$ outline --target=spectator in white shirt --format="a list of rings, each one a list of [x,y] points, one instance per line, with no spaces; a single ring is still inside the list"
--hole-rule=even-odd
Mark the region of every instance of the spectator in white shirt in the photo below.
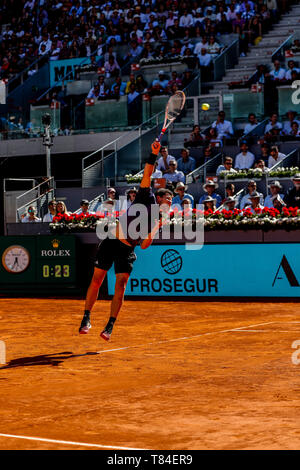
[[[270,75],[274,80],[279,81],[284,81],[285,79],[286,70],[283,68],[281,66],[280,62],[277,60],[275,60],[274,63],[274,68],[270,73]]]
[[[43,222],[52,222],[54,217],[55,217],[56,213],[56,202],[55,200],[51,200],[48,204],[48,211],[43,218]]]
[[[255,191],[249,196],[250,204],[250,205],[245,207],[245,209],[250,208],[252,214],[256,215],[256,210],[260,209],[261,211],[264,207],[260,202],[261,198],[261,194],[256,191]]]
[[[278,120],[278,115],[275,113],[273,113],[270,118],[270,120],[268,124],[267,124],[265,128],[264,133],[265,134],[269,133],[271,130],[276,129],[280,131],[284,128],[283,127],[282,125]]]
[[[256,190],[257,186],[255,181],[254,180],[250,180],[247,185],[247,187],[248,193],[243,196],[240,202],[240,208],[241,210],[245,208],[246,206],[251,204],[250,197]],[[264,199],[262,194],[260,194],[260,201],[262,205]]]
[[[231,157],[227,156],[226,156],[224,160],[224,164],[223,165],[219,165],[216,172],[216,176],[219,176],[221,172],[232,173],[236,173],[236,171],[233,167],[233,160]]]
[[[200,55],[202,48],[203,48],[207,49],[208,45],[208,41],[206,36],[203,36],[201,41],[197,42],[194,48],[194,54],[196,55]]]
[[[226,138],[233,136],[234,132],[233,131],[232,123],[229,121],[225,120],[225,112],[221,110],[218,114],[218,116],[217,120],[213,122],[212,127],[212,128],[216,128],[218,133],[218,137],[221,138],[225,137]]]
[[[252,131],[257,125],[258,124],[257,119],[254,113],[249,113],[248,118],[248,122],[245,126],[244,131],[244,135],[245,135]]]
[[[89,211],[89,201],[86,199],[82,199],[80,203],[80,207],[81,211],[80,210],[79,215],[83,214],[84,215],[92,215],[96,213]]]
[[[187,9],[185,9],[183,15],[180,17],[179,24],[180,27],[185,28],[192,27],[193,25],[193,16],[190,14],[189,14]]]
[[[52,41],[48,38],[48,34],[43,34],[42,36],[42,40],[39,45],[39,49],[38,51],[39,55],[43,55],[41,54],[42,50],[42,45],[45,45],[45,52],[43,53],[48,53],[51,49]]]
[[[272,146],[270,150],[270,155],[268,161],[268,168],[272,168],[274,165],[283,160],[286,156],[285,154],[279,152],[278,147],[276,146]]]
[[[297,113],[297,112],[293,110],[290,110],[286,113],[289,120],[283,123],[283,131],[285,135],[289,135],[291,133],[292,129],[292,124],[293,122],[297,122],[300,127],[300,121],[296,119]]]
[[[267,196],[266,197],[264,202],[264,206],[270,208],[274,207],[273,202],[273,197],[277,195],[279,195],[282,199],[284,198],[284,194],[280,194],[280,191],[282,188],[279,181],[272,181],[269,186],[270,190],[270,194]]]
[[[41,219],[36,216],[37,211],[35,207],[31,206],[29,206],[26,216],[22,218],[22,223],[34,223],[41,222]]]
[[[168,154],[168,148],[166,147],[161,147],[160,151],[161,157],[158,159],[157,170],[159,170],[163,172],[161,173],[165,173],[169,171],[169,164],[171,160],[173,161],[176,159],[173,156]]]
[[[200,54],[199,56],[198,54],[198,59],[200,67],[208,67],[210,64],[212,59],[211,54],[207,53],[207,50],[204,48],[202,48]]]
[[[168,172],[164,173],[163,178],[165,178],[167,182],[173,182],[171,183],[177,182],[175,183],[181,182],[185,183],[185,177],[183,173],[183,172],[177,170],[177,164],[176,160],[172,160],[169,164],[169,168]]]
[[[152,179],[157,178],[162,178],[163,174],[161,173],[163,172],[157,169],[158,164],[157,160],[154,165],[154,170],[151,176]]]
[[[289,60],[288,63],[288,68],[285,74],[285,79],[287,80],[291,80],[292,78],[292,71],[296,71],[297,75],[300,71],[300,69],[295,66],[295,64],[294,60]]]
[[[253,164],[254,164],[255,158],[254,154],[248,151],[248,146],[246,142],[242,142],[240,148],[241,152],[236,155],[235,160],[235,168],[240,170],[252,168]]]

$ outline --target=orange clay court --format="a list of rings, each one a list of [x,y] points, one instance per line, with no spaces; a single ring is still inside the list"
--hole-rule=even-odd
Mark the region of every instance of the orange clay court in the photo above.
[[[78,334],[84,304],[83,300],[33,299],[0,299],[0,339],[6,343],[6,366],[0,366],[1,405],[0,438],[0,449],[140,449],[163,450],[222,449],[298,449],[300,445],[299,426],[299,383],[300,366],[292,363],[293,342],[300,339],[299,303],[265,303],[125,301],[110,342],[106,343],[98,337],[107,319],[109,301],[98,301],[92,315],[92,328],[88,336]]]

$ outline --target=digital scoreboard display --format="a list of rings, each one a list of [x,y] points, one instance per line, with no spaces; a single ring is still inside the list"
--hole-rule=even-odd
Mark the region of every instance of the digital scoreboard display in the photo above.
[[[40,236],[27,236],[13,237],[9,236],[0,238],[0,257],[1,261],[0,270],[0,282],[6,286],[11,285],[29,284],[44,285],[76,285],[76,240],[73,235],[59,236],[38,235]]]

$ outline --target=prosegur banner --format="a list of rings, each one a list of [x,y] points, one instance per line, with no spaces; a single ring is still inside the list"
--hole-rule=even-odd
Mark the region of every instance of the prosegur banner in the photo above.
[[[49,61],[50,67],[50,87],[54,86],[58,82],[65,76],[69,74],[65,81],[73,81],[75,78],[75,67],[79,65],[85,65],[91,63],[89,58],[83,59],[85,58],[75,58],[73,59],[69,59],[53,61]]]
[[[185,249],[185,245],[155,245],[143,251],[139,246],[136,250],[137,258],[126,288],[126,296],[151,296],[227,297],[300,297],[300,244],[239,244],[227,245],[204,245],[201,250],[190,251]],[[115,278],[113,268],[108,273],[108,291],[111,296],[114,292]]]

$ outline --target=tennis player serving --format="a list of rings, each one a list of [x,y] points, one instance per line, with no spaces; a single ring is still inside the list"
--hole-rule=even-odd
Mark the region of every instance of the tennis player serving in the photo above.
[[[116,278],[115,291],[111,304],[110,315],[107,325],[100,335],[106,342],[110,339],[114,325],[122,305],[125,291],[127,283],[133,268],[133,264],[136,259],[134,251],[135,247],[139,244],[143,250],[149,247],[162,224],[162,218],[159,218],[153,222],[151,215],[151,209],[152,205],[157,203],[163,212],[170,208],[172,201],[172,191],[162,188],[157,191],[156,196],[156,201],[151,189],[151,177],[156,159],[161,146],[159,142],[156,141],[151,145],[152,151],[145,165],[143,176],[140,186],[135,199],[127,212],[126,217],[121,216],[116,229],[115,238],[105,238],[99,245],[96,258],[93,277],[87,292],[84,315],[79,330],[79,334],[87,334],[91,327],[90,316],[93,307],[98,297],[99,289],[109,269],[114,264]],[[135,215],[129,215],[134,213],[133,206],[139,204],[144,206],[147,212],[146,222],[148,235],[144,238],[131,237],[130,224],[134,221]]]

